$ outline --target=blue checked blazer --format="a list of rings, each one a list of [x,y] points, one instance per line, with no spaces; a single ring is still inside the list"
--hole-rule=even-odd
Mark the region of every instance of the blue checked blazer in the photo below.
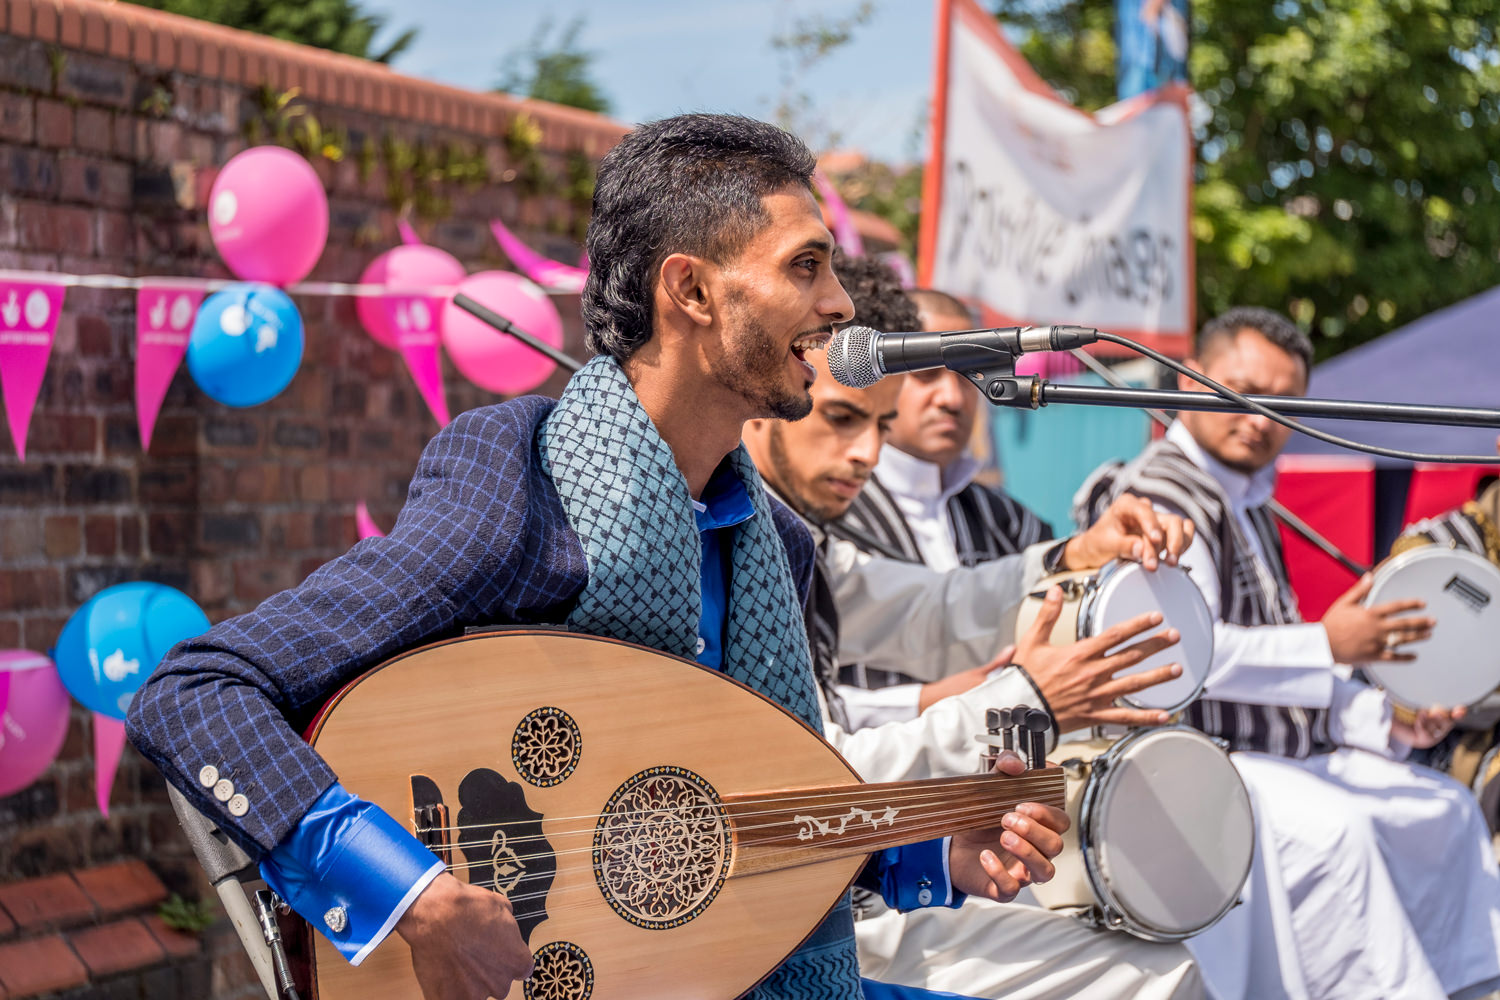
[[[336,776],[299,735],[327,698],[353,678],[401,651],[484,624],[558,624],[564,622],[588,579],[581,542],[569,526],[555,488],[540,466],[535,433],[555,401],[540,397],[528,397],[463,413],[429,443],[417,464],[406,503],[390,536],[363,541],[310,575],[299,587],[275,595],[256,608],[172,649],[138,693],[127,718],[132,741],[188,799],[257,859],[287,837]],[[773,513],[803,599],[807,593],[815,550],[808,531],[788,509],[776,502]],[[199,779],[208,765],[248,801],[248,810],[236,817]]]

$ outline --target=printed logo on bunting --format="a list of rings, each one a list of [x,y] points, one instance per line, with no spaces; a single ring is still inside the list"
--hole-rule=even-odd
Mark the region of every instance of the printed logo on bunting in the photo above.
[[[3,389],[5,409],[17,454],[24,462],[26,440],[30,420],[45,372],[65,294],[63,284],[10,281],[0,281],[0,385]]]
[[[384,299],[389,325],[397,334],[397,345],[422,397],[441,426],[446,426],[450,421],[442,383],[439,349],[440,337],[437,320],[445,303],[438,297],[393,295]]]
[[[144,284],[138,292],[137,305],[136,399],[139,428],[143,451],[149,449],[152,432],[166,392],[187,349],[195,316],[204,296],[201,289]]]
[[[995,313],[988,321],[1083,324],[1131,336],[1178,353],[1186,349],[1192,325],[1193,299],[1189,213],[1192,151],[1184,87],[1174,86],[1088,115],[1061,100],[1005,40],[995,19],[972,0],[946,0],[938,52],[948,51],[947,67],[938,66],[938,113],[924,199],[921,264],[923,283],[982,303]]]

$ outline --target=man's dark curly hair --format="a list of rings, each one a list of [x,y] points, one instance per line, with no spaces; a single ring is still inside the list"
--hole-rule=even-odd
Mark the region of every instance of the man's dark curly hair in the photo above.
[[[1309,373],[1313,357],[1313,348],[1309,338],[1286,316],[1264,307],[1239,306],[1230,309],[1205,323],[1198,335],[1195,353],[1200,362],[1204,362],[1222,347],[1234,340],[1241,330],[1248,329],[1256,331],[1285,352],[1301,361],[1304,374]]]
[[[740,116],[702,113],[682,115],[638,126],[604,157],[599,168],[586,244],[590,268],[582,295],[582,313],[589,350],[627,360],[653,335],[655,278],[666,256],[682,252],[720,263],[736,256],[768,220],[761,199],[792,186],[810,190],[815,158],[800,140],[776,126]]]
[[[921,330],[919,309],[902,287],[898,276],[894,270],[876,258],[847,256],[842,250],[836,250],[834,258],[834,271],[856,307],[853,323],[884,332]]]

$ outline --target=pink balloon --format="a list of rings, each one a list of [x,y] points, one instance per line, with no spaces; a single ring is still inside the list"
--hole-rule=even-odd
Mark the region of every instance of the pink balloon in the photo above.
[[[282,286],[302,280],[314,267],[326,244],[329,218],[327,196],[313,168],[297,153],[275,145],[250,148],[233,157],[220,171],[210,192],[208,211],[211,237],[227,266],[238,278]]]
[[[465,267],[453,256],[435,247],[423,244],[404,244],[380,254],[365,269],[360,278],[360,283],[398,287],[414,291],[425,291],[432,288],[456,286],[465,279]],[[365,329],[379,344],[394,349],[398,347],[397,331],[391,328],[383,297],[360,296],[355,299],[358,316]]]
[[[552,374],[557,363],[513,337],[491,327],[454,304],[451,298],[444,307],[441,326],[444,346],[458,370],[478,386],[494,393],[513,395],[534,390]],[[546,292],[527,279],[513,272],[489,271],[468,276],[457,290],[511,321],[515,326],[558,349],[563,345],[562,319]]]
[[[9,674],[10,690],[8,703],[0,721],[0,796],[10,795],[32,784],[54,761],[63,744],[68,728],[70,699],[53,662],[41,654],[26,650],[0,650],[0,670]]]

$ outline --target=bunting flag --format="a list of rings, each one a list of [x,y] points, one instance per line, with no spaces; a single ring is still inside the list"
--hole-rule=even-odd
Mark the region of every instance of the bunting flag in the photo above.
[[[1180,357],[1189,346],[1194,312],[1193,242],[1190,230],[1193,148],[1187,113],[1187,88],[1177,83],[1088,115],[1066,102],[1044,82],[1008,42],[994,17],[975,0],[939,0],[937,81],[931,152],[924,178],[919,281],[985,306],[985,325],[1076,323],[1128,336]]]
[[[588,273],[585,268],[573,267],[544,257],[532,250],[513,234],[498,219],[491,222],[491,229],[506,254],[520,272],[545,289],[559,292],[580,293]]]
[[[443,297],[411,294],[394,294],[383,300],[391,328],[397,332],[398,348],[410,371],[419,392],[441,427],[451,421],[442,384],[438,321],[444,302]]]
[[[355,515],[357,531],[360,540],[383,537],[385,533],[378,526],[371,515],[365,502],[362,500],[357,503]]]
[[[815,171],[813,175],[814,183],[827,209],[831,224],[831,228],[836,244],[852,257],[861,257],[865,254],[862,238],[854,223],[849,209],[835,187],[821,171]]]
[[[411,245],[423,244],[423,241],[412,226],[406,219],[402,218],[397,221],[397,227],[400,238],[404,244]]]
[[[135,388],[138,424],[143,451],[149,450],[152,433],[162,402],[187,348],[195,316],[204,296],[202,289],[177,287],[166,283],[142,285],[137,295],[136,368]]]
[[[96,793],[96,802],[102,814],[108,818],[110,796],[114,779],[124,746],[126,737],[124,721],[94,711],[91,715],[93,723]]]
[[[3,391],[6,415],[18,457],[23,461],[29,424],[44,376],[65,294],[65,287],[61,282],[0,280],[0,387]]]

